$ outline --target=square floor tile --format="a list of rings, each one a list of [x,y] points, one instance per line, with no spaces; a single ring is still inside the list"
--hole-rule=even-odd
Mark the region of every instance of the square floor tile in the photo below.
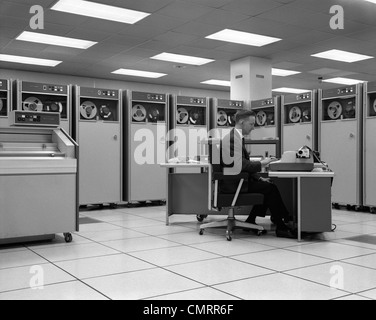
[[[371,289],[373,290],[363,291],[365,292],[360,292],[359,295],[360,295],[367,298],[374,300],[376,300],[376,289]]]
[[[258,243],[253,243],[248,241],[244,241],[240,239],[238,239],[231,241],[226,241],[226,239],[222,239],[221,241],[203,243],[201,244],[192,244],[191,246],[195,248],[214,253],[223,256],[232,256],[247,253],[262,251],[272,250],[275,248],[269,246]]]
[[[348,259],[343,260],[344,262],[353,264],[358,265],[363,267],[367,267],[376,270],[376,253],[374,254],[361,256],[359,257]]]
[[[108,241],[102,243],[107,246],[115,249],[122,252],[127,253],[148,250],[178,246],[180,244],[151,236],[144,237],[134,238],[128,239]]]
[[[343,300],[354,301],[358,301],[371,300],[371,299],[354,294],[352,294],[350,295],[334,299],[335,300]]]
[[[122,228],[120,229],[113,230],[99,231],[101,232],[96,231],[92,231],[80,232],[80,236],[87,239],[98,242],[114,240],[118,240],[132,238],[145,237],[145,234],[128,229]]]
[[[104,256],[100,257],[86,258],[76,260],[57,262],[56,265],[71,274],[77,278],[81,279],[101,276],[134,271],[146,269],[150,268],[154,268],[154,266],[133,257],[129,256],[125,254],[119,254],[117,255]]]
[[[187,245],[205,243],[225,240],[223,235],[212,235],[205,237],[197,237],[198,232],[194,231],[189,231],[191,232],[177,233],[157,236],[160,238],[175,242],[181,244]]]
[[[0,250],[0,269],[31,265],[42,264],[48,262],[48,261],[44,259],[30,250],[26,249],[27,250],[22,250],[2,252]]]
[[[288,248],[288,250],[291,250],[299,252],[313,255],[334,260],[338,260],[369,254],[374,253],[374,251],[369,249],[352,246],[342,244],[334,242],[320,242],[322,243],[317,243]]]
[[[208,287],[204,287],[206,288],[201,288],[177,293],[159,296],[145,300],[170,300],[168,301],[177,300],[197,300],[216,301],[239,300],[239,298],[234,297],[230,295],[215,289]]]
[[[133,230],[141,232],[147,234],[157,236],[159,235],[163,235],[175,233],[187,232],[191,230],[192,229],[184,227],[177,225],[171,225],[167,226],[163,224],[159,224],[161,225],[149,226],[147,227],[133,228]],[[197,237],[199,237],[199,234],[197,234]]]
[[[112,221],[111,224],[119,226],[126,228],[138,228],[151,226],[162,225],[161,221],[156,220],[152,219],[148,219],[139,217],[139,219],[131,220]]]
[[[34,249],[34,251],[46,259],[53,262],[60,261],[70,260],[84,258],[97,256],[101,256],[115,254],[120,253],[117,251],[97,243],[90,243],[88,244],[80,244],[72,246],[62,247],[58,247],[42,248]]]
[[[112,230],[121,229],[121,227],[110,223],[100,222],[101,223],[89,224],[83,224],[79,226],[79,231],[82,232],[87,232],[94,231],[99,232],[103,231]]]
[[[2,293],[0,293],[0,300],[109,300],[101,294],[94,290],[88,286],[78,281],[72,281],[70,282],[61,283],[57,284],[47,285],[41,290],[37,289],[29,289],[19,290]]]
[[[180,264],[197,261],[218,258],[219,256],[211,253],[192,248],[185,246],[181,246],[177,247],[174,247],[159,249],[144,251],[130,253],[134,256],[155,265],[162,266],[166,266]]]
[[[108,297],[115,300],[131,300],[144,299],[166,294],[198,288],[202,286],[196,282],[177,275],[165,270],[160,269],[152,269],[127,273],[83,280],[88,284]]]
[[[338,261],[332,263],[308,267],[285,272],[288,274],[311,281],[322,284],[329,287],[335,287],[350,293],[359,293],[359,292],[376,288],[376,270],[349,264]]]
[[[278,250],[259,252],[246,254],[242,255],[234,256],[231,258],[241,261],[273,270],[279,272],[307,266],[320,264],[330,262],[331,260],[301,253],[289,251],[281,249],[276,249]]]
[[[268,274],[274,272],[267,269],[255,266],[228,258],[220,258],[218,259],[214,259],[189,263],[167,267],[165,268],[176,273],[191,279],[207,285],[211,285],[233,281]]]
[[[345,292],[308,281],[303,280],[281,273],[272,274],[233,282],[214,286],[215,288],[228,293],[245,300],[325,300],[337,298],[346,294]]]
[[[46,264],[41,264],[33,266],[26,266],[8,269],[4,269],[0,270],[0,292],[9,291],[19,289],[25,289],[38,286],[46,286],[47,284],[63,282],[75,280],[72,276],[53,265],[48,263]]]
[[[341,225],[337,227],[337,230],[351,232],[359,234],[372,234],[376,233],[376,226],[366,225],[368,224],[362,223],[353,223],[355,224],[351,224]]]

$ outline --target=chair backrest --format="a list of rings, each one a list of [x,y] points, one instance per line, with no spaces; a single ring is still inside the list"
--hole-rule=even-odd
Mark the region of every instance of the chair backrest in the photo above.
[[[221,163],[221,140],[219,139],[209,139],[208,142],[209,149],[208,160],[212,167],[212,171],[216,173],[222,173],[223,169]]]

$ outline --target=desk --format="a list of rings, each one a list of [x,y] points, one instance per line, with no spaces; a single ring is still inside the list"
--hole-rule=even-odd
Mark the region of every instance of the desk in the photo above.
[[[296,215],[297,219],[298,235],[298,241],[301,241],[301,232],[328,232],[332,230],[332,223],[331,184],[331,180],[334,176],[334,172],[295,172],[269,171],[269,177],[272,178],[293,179],[297,181],[296,193],[297,209]]]
[[[228,210],[222,210],[221,212],[214,210],[210,210],[211,204],[208,196],[211,192],[210,185],[211,178],[207,169],[211,166],[208,163],[202,162],[200,163],[162,163],[160,167],[165,167],[167,176],[166,180],[167,182],[166,188],[167,192],[166,201],[166,225],[169,225],[169,217],[176,214],[192,214],[201,216],[212,215],[227,215]],[[180,173],[173,170],[181,168],[187,169],[192,168],[201,168],[201,173]],[[244,207],[234,213],[237,215],[249,215],[252,208],[252,206],[248,207]]]

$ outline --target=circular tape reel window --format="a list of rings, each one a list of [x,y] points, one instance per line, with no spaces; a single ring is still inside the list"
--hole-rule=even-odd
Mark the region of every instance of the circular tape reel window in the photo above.
[[[228,117],[225,111],[221,110],[219,112],[218,110],[217,117],[217,124],[220,126],[225,126],[228,120]]]
[[[132,111],[132,118],[134,121],[141,122],[145,120],[147,115],[145,107],[142,105],[138,104],[138,105],[133,106]]]
[[[327,112],[330,119],[335,120],[339,118],[341,116],[342,112],[342,106],[338,101],[334,101],[329,104]]]
[[[177,113],[177,123],[182,124],[186,124],[188,122],[189,114],[187,110],[185,108],[181,107],[182,108],[178,108]]]
[[[98,111],[96,106],[93,102],[89,101],[86,101],[82,103],[80,107],[80,113],[82,117],[88,120],[91,120],[95,118],[97,114],[97,110]]]
[[[23,103],[23,110],[26,111],[35,111],[39,112],[43,110],[43,104],[40,99],[39,99],[35,97],[28,97]]]
[[[263,111],[259,111],[256,115],[256,122],[258,126],[263,126],[265,125],[267,120],[267,116],[265,112]]]
[[[190,113],[190,118],[189,116],[190,123],[194,124],[198,124],[197,123],[200,119],[200,115],[197,111],[193,110]]]
[[[2,110],[4,105],[2,99],[0,99],[0,113]]]
[[[295,106],[291,108],[289,112],[289,119],[292,123],[296,123],[299,122],[302,117],[302,112],[300,107],[296,106]]]
[[[61,114],[63,110],[63,106],[61,102],[54,102],[50,104],[49,109],[52,112],[59,112]]]
[[[376,112],[376,98],[373,103],[373,107],[375,114]]]
[[[112,113],[109,107],[105,105],[102,105],[100,108],[99,113],[101,117],[102,118],[107,120],[108,119],[111,117]]]

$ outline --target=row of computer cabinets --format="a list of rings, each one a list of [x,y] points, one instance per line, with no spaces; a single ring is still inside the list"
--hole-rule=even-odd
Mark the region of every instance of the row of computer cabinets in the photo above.
[[[61,125],[79,144],[80,205],[93,204],[152,201],[166,200],[166,171],[159,165],[168,159],[175,158],[180,161],[189,158],[193,160],[205,153],[200,142],[204,137],[221,137],[235,125],[234,114],[245,107],[245,102],[201,97],[194,97],[113,89],[92,88],[76,86],[0,80],[0,126],[7,126],[10,111],[15,109],[33,111],[60,112]],[[249,107],[256,112],[255,130],[251,134],[250,139],[264,142],[250,145],[251,155],[277,155],[276,145],[268,142],[278,140],[282,151],[297,150],[305,145],[320,152],[322,158],[336,174],[333,184],[332,195],[333,202],[338,205],[369,206],[372,210],[376,203],[376,143],[372,140],[376,133],[376,82],[325,90],[315,90],[297,95],[293,94],[252,101]]]

